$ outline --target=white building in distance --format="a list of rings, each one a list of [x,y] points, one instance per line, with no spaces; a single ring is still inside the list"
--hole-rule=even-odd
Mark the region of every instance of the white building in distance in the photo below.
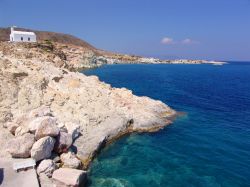
[[[36,42],[36,34],[33,32],[17,31],[14,30],[14,27],[11,27],[10,40],[12,42]]]

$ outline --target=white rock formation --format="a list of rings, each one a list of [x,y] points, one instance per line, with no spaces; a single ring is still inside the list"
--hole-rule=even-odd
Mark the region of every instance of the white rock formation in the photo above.
[[[31,157],[38,161],[49,158],[54,147],[55,141],[55,139],[51,137],[47,136],[40,139],[33,144],[31,151]]]
[[[43,173],[44,174],[48,177],[52,177],[53,172],[57,169],[57,167],[53,160],[49,159],[46,159],[42,161],[41,162],[37,168],[37,174],[40,175]]]
[[[63,167],[75,169],[80,169],[82,165],[80,160],[78,159],[74,153],[70,152],[66,153],[61,154],[60,158],[63,164]]]
[[[56,137],[59,133],[59,129],[56,124],[56,119],[54,118],[48,117],[50,118],[45,119],[39,124],[35,133],[35,136],[36,140],[37,140],[46,136]]]
[[[28,127],[30,132],[35,133],[39,125],[41,125],[41,124],[43,121],[48,119],[52,117],[46,116],[42,116],[44,117],[31,118],[28,123]]]
[[[83,186],[85,182],[86,184],[87,175],[85,171],[75,169],[65,168],[60,168],[53,173],[52,177],[57,183],[57,185],[62,187],[66,186],[71,187],[78,186],[82,185]]]
[[[17,158],[26,158],[30,157],[31,153],[31,149],[35,141],[34,135],[28,133],[18,137],[12,139],[12,140],[8,142],[8,146],[7,149],[9,153],[10,153],[12,157]]]

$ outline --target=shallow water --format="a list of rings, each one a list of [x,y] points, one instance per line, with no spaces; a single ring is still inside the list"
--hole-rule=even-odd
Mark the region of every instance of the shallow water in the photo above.
[[[122,138],[104,149],[91,166],[89,186],[94,187],[109,187],[132,186],[155,187],[159,186],[182,187],[198,186],[213,187],[221,186],[230,187],[241,187],[250,186],[250,63],[231,63],[223,66],[203,65],[111,65],[83,72],[89,75],[97,75],[102,80],[116,87],[125,87],[132,90],[135,95],[145,95],[163,101],[173,108],[187,114],[177,119],[172,125],[156,133],[149,134],[135,134]]]

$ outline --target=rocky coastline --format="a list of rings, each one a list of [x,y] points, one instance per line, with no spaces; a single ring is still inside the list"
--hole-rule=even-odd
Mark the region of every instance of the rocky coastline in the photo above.
[[[107,57],[106,59],[105,59],[107,63],[105,64],[207,64],[218,65],[222,65],[227,64],[226,62],[216,61],[198,60],[189,60],[185,59],[169,60],[162,60],[155,58],[145,58],[143,57],[139,58],[135,61],[125,61],[117,59],[115,59]]]
[[[33,158],[37,163],[36,169],[41,186],[76,186],[82,181],[86,181],[88,167],[92,160],[103,146],[126,134],[134,132],[154,132],[171,123],[177,113],[165,104],[147,97],[140,97],[133,95],[132,91],[122,88],[113,88],[108,84],[102,82],[95,76],[87,76],[76,71],[78,69],[95,67],[104,64],[105,58],[100,56],[97,51],[90,51],[79,47],[47,42],[40,43],[18,43],[0,42],[0,144],[0,159],[25,158]]]
[[[199,64],[210,63],[221,66],[224,62],[212,62],[201,60],[165,60],[110,53],[92,48],[90,49],[75,45],[46,41],[35,43],[20,43],[0,42],[0,145],[0,155],[2,159],[21,158],[33,158],[37,164],[36,169],[41,186],[51,186],[55,184],[61,186],[73,186],[78,185],[79,181],[86,181],[88,167],[92,160],[103,147],[120,137],[132,132],[154,132],[170,124],[178,113],[163,103],[146,97],[140,97],[133,95],[132,91],[122,88],[113,88],[108,84],[102,82],[95,76],[87,76],[78,72],[79,70],[98,67],[107,64],[141,63],[148,64]],[[61,176],[70,176],[69,178]]]
[[[54,42],[48,41],[37,43],[17,43],[1,42],[0,53],[7,55],[15,55],[15,57],[19,57],[21,59],[27,59],[38,60],[41,56],[41,60],[53,62],[57,67],[63,67],[72,71],[79,71],[83,69],[95,68],[103,65],[114,64],[202,64],[223,65],[228,63],[226,62],[217,61],[199,60],[189,60],[185,59],[169,60],[163,60],[155,58],[149,58],[137,56],[112,53],[96,49],[83,47],[69,44],[65,44]]]

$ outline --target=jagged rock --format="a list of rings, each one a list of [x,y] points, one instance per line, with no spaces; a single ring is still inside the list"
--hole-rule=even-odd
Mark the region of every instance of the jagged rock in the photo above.
[[[55,143],[55,139],[51,137],[47,136],[40,139],[36,142],[33,145],[31,151],[31,157],[35,159],[37,161],[39,161],[43,159],[49,158],[53,149]]]
[[[26,126],[20,126],[16,128],[15,132],[15,136],[21,136],[29,132],[29,128]]]
[[[67,151],[72,144],[72,136],[69,134],[65,132],[60,131],[59,135],[56,138],[56,142],[54,148],[55,152],[60,153],[62,153],[67,152]]]
[[[56,124],[56,119],[54,118],[48,117],[50,118],[47,118],[42,121],[41,122],[38,126],[36,132],[35,131],[35,136],[36,140],[37,140],[46,136],[56,137],[59,133],[59,129]]]
[[[12,133],[14,136],[15,134],[16,129],[20,126],[16,123],[14,122],[8,122],[4,124],[4,127],[8,129],[10,133]]]
[[[58,123],[57,125],[59,128],[61,133],[62,132],[68,133],[68,131],[64,123]]]
[[[68,186],[72,187],[77,186],[83,186],[86,182],[87,178],[87,174],[86,171],[79,170],[75,169],[65,168],[61,168],[53,172],[52,179],[54,179],[59,185],[57,186]]]
[[[9,142],[8,144],[8,148],[7,148],[9,153],[10,153],[12,157],[17,158],[26,158],[30,157],[30,152],[32,147],[35,142],[35,140],[34,135],[27,133],[22,136],[16,137]]]
[[[42,161],[41,162],[37,168],[37,174],[40,175],[42,174],[40,173],[44,173],[46,176],[51,177],[52,177],[53,172],[55,171],[57,167],[53,160],[47,159]]]
[[[65,123],[65,127],[66,127],[68,133],[72,135],[72,137],[73,141],[81,135],[80,125],[76,123],[75,123],[67,122],[69,123]]]
[[[63,163],[63,167],[75,169],[79,169],[81,166],[82,165],[80,160],[78,159],[74,153],[70,152],[66,153],[61,154],[60,158]]]
[[[45,116],[42,117],[38,117],[33,119],[29,121],[28,126],[29,130],[31,133],[35,133],[38,127],[42,122],[43,121],[51,117]]]

